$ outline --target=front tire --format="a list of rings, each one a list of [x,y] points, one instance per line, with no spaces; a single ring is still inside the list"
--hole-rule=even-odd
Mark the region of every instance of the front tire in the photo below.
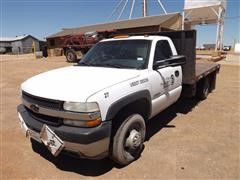
[[[146,129],[145,122],[142,116],[138,114],[133,114],[125,119],[119,127],[116,132],[113,138],[112,149],[112,154],[111,158],[117,163],[124,166],[129,164],[135,160],[139,157],[142,151],[145,138]]]

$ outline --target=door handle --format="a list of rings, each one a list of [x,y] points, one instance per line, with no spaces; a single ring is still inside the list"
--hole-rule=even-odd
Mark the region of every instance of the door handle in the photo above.
[[[177,69],[175,72],[175,77],[178,77],[179,75],[179,71]]]

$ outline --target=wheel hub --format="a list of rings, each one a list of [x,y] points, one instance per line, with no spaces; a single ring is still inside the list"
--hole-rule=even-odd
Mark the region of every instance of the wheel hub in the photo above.
[[[139,147],[141,145],[142,139],[141,133],[134,129],[130,132],[130,134],[126,140],[126,147],[130,148],[131,149],[135,149]]]
[[[68,53],[68,58],[69,60],[73,60],[73,54],[72,53]]]

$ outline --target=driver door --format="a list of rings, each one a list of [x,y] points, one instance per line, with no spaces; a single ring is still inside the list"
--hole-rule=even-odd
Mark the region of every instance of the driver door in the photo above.
[[[157,114],[164,109],[170,105],[177,101],[181,93],[182,85],[182,71],[181,66],[175,66],[167,65],[167,61],[165,67],[160,67],[156,70],[153,70],[151,74],[152,97],[153,108],[152,115],[153,116]],[[156,45],[154,57],[154,62],[169,59],[173,54],[168,41],[166,40],[161,40],[156,43]]]

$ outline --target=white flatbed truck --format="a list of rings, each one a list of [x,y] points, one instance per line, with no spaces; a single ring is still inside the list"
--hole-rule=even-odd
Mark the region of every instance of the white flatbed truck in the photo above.
[[[195,63],[196,31],[176,31],[174,32],[156,33],[134,36],[120,36],[97,43],[84,57],[77,65],[62,68],[43,73],[33,77],[22,83],[21,88],[22,103],[17,108],[21,125],[26,135],[46,146],[55,157],[62,152],[67,152],[83,158],[100,159],[109,156],[116,162],[122,165],[127,165],[140,156],[145,138],[147,121],[177,101],[181,96],[190,97],[196,96],[201,99],[205,99],[210,91],[215,88],[216,76],[220,68],[219,64]]]

